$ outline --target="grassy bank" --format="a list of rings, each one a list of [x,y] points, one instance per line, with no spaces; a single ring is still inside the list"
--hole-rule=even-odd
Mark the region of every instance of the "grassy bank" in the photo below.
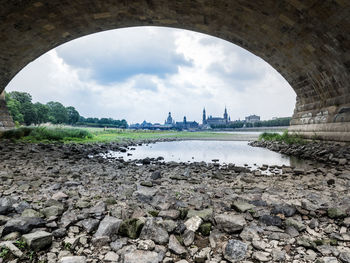
[[[270,141],[274,141],[283,142],[289,144],[305,144],[306,142],[300,135],[294,134],[289,134],[288,131],[284,131],[283,134],[275,133],[269,133],[265,132],[263,133],[259,136],[259,140]]]
[[[0,134],[0,138],[14,140],[30,142],[77,142],[81,143],[106,142],[129,140],[136,140],[159,139],[163,138],[170,139],[197,140],[241,140],[255,140],[257,135],[252,136],[239,134],[220,133],[207,131],[194,132],[182,131],[159,131],[139,130],[109,129],[105,130],[102,128],[80,128],[65,126],[60,127],[24,127],[4,132]]]

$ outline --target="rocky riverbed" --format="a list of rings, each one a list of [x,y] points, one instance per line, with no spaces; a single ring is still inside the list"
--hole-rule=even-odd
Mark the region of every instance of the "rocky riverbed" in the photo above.
[[[125,151],[136,143],[79,145],[14,144],[8,141],[1,141],[0,149],[0,262],[43,262],[78,263],[89,262],[144,263],[173,262],[294,262],[350,262],[350,175],[349,154],[346,150],[328,155],[326,162],[318,158],[319,163],[307,171],[299,168],[262,165],[258,170],[252,171],[245,167],[200,163],[162,163],[160,158],[126,162],[122,160],[103,158],[98,154],[110,151]]]

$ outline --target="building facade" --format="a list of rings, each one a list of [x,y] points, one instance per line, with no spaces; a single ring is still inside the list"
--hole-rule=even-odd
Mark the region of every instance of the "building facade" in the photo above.
[[[202,124],[205,125],[213,126],[214,125],[227,125],[230,121],[230,116],[229,118],[227,111],[227,109],[226,106],[224,112],[223,117],[215,117],[211,116],[211,115],[206,118],[206,114],[205,107],[203,110]]]

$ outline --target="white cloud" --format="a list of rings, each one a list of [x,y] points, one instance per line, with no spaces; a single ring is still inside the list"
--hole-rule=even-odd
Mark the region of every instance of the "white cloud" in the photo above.
[[[12,80],[6,89],[7,91],[16,90],[32,93],[34,101],[47,102],[51,100],[59,101],[66,105],[74,105],[83,116],[122,118],[128,119],[129,123],[142,121],[163,122],[169,110],[177,120],[181,120],[185,114],[188,120],[201,120],[202,109],[205,105],[208,114],[221,116],[226,105],[232,119],[244,118],[248,114],[257,114],[266,119],[276,116],[291,116],[295,102],[295,93],[286,81],[274,69],[261,59],[242,49],[225,41],[205,35],[188,31],[165,28],[131,28],[95,34],[73,41],[47,53],[28,65]],[[117,65],[113,60],[118,60]]]

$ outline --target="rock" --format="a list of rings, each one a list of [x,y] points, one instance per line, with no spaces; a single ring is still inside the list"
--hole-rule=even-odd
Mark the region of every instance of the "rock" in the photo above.
[[[266,215],[262,215],[259,219],[259,221],[263,223],[268,226],[276,226],[280,227],[282,225],[282,221],[280,217],[276,216]]]
[[[37,251],[42,249],[46,248],[51,245],[52,241],[52,234],[45,231],[39,231],[32,233],[23,235],[22,238],[29,247],[30,248]]]
[[[156,180],[161,179],[161,172],[159,171],[155,171],[155,173],[154,171],[150,177],[151,180]]]
[[[182,237],[183,239],[183,244],[187,247],[191,245],[194,241],[195,237],[195,232],[194,232],[190,230],[186,230],[183,235]]]
[[[0,226],[5,224],[6,222],[10,220],[10,218],[6,216],[2,215],[0,215]]]
[[[242,230],[246,224],[246,222],[243,216],[234,214],[223,214],[215,216],[215,220],[218,228],[228,233],[233,233]]]
[[[339,262],[336,257],[322,257],[324,258],[317,259],[316,263],[339,263]]]
[[[8,221],[4,226],[4,228],[2,232],[2,236],[6,235],[12,232],[19,232],[23,234],[30,232],[33,228],[44,227],[46,223],[46,221],[41,218],[27,217],[21,217],[17,218],[14,218]]]
[[[202,222],[202,219],[198,216],[194,216],[190,218],[184,223],[185,225],[187,230],[192,230],[190,231],[196,232],[199,228]]]
[[[128,237],[134,239],[138,238],[144,225],[144,221],[136,218],[131,218],[133,219],[128,219],[123,221],[120,226],[119,229],[119,233],[121,236]]]
[[[247,250],[247,245],[244,243],[238,240],[231,239],[225,244],[223,250],[224,258],[233,263],[238,262],[244,259],[245,259]]]
[[[270,261],[269,253],[265,252],[257,251],[258,252],[254,252],[252,256],[252,258],[258,260],[260,262],[266,262]]]
[[[138,249],[143,250],[153,250],[155,248],[155,244],[154,241],[150,240],[140,240],[138,243]]]
[[[6,241],[4,242],[0,242],[0,250],[1,248],[5,248],[7,249],[15,256],[19,258],[21,258],[23,256],[23,252],[16,246],[10,241]]]
[[[175,221],[171,220],[162,220],[164,221],[160,222],[161,226],[165,228],[168,233],[169,233],[173,232],[176,228],[177,226]]]
[[[99,202],[91,208],[90,207],[89,212],[90,214],[94,214],[98,216],[99,216],[104,214],[106,210],[106,204],[102,201]]]
[[[237,211],[242,213],[252,209],[256,207],[252,204],[242,201],[238,200],[237,200],[232,203],[232,208],[233,208]]]
[[[110,237],[115,234],[118,233],[119,228],[122,221],[122,220],[110,216],[106,216],[100,223],[98,228],[95,234],[94,233],[94,237],[101,237],[105,236]]]
[[[331,219],[344,218],[347,216],[347,213],[343,210],[339,208],[329,208],[327,211],[328,217],[333,218]]]
[[[300,222],[297,221],[291,218],[287,218],[289,219],[286,219],[285,223],[287,226],[291,226],[295,228],[296,230],[301,231],[302,231],[306,229],[305,225]]]
[[[66,194],[62,192],[58,192],[54,194],[53,193],[52,199],[54,200],[61,201],[67,198],[68,198],[68,194],[67,196]]]
[[[140,234],[140,238],[143,239],[149,239],[154,241],[155,243],[163,245],[168,243],[169,237],[169,236],[166,230],[158,224],[154,218],[149,218],[146,222]]]
[[[251,241],[255,240],[260,239],[259,235],[256,228],[251,227],[246,225],[240,234],[241,239],[245,241]]]
[[[32,209],[26,209],[21,213],[21,217],[41,217],[44,216],[40,213]]]
[[[125,254],[124,257],[124,263],[141,263],[139,262],[146,263],[158,263],[162,261],[162,257],[159,256],[158,253],[152,251],[136,250]]]
[[[185,255],[187,253],[186,249],[182,246],[174,235],[171,235],[169,239],[168,248],[169,250],[178,255]]]
[[[209,208],[201,210],[196,210],[190,209],[187,214],[187,218],[192,218],[190,217],[198,216],[205,222],[210,221],[212,218],[213,210],[212,208]]]
[[[114,263],[118,262],[119,258],[119,255],[116,253],[112,251],[109,251],[104,257],[104,261],[107,262],[116,262]]]
[[[65,256],[67,257],[62,257],[59,261],[59,263],[86,263],[86,257],[84,256]]]
[[[89,218],[89,219],[82,220],[81,222],[80,222],[83,227],[87,232],[87,233],[91,233],[95,231],[98,228],[100,221],[96,219]]]
[[[41,210],[41,213],[45,215],[46,218],[49,218],[54,216],[58,216],[62,214],[63,212],[63,211],[62,207],[54,206],[49,206],[51,207],[47,207]]]
[[[164,211],[160,211],[158,215],[159,217],[171,219],[176,220],[180,215],[180,211],[176,210],[166,210]]]
[[[339,254],[339,258],[342,262],[346,263],[350,263],[350,252],[342,252]]]
[[[122,239],[118,239],[115,241],[110,243],[110,247],[111,247],[113,251],[117,252],[119,250],[125,245],[127,244],[127,238],[120,238]]]
[[[202,249],[197,253],[195,254],[194,258],[194,262],[199,263],[203,263],[207,260],[206,259],[210,258],[210,254],[211,248],[209,247],[207,247]]]
[[[67,210],[66,213],[65,211],[61,217],[60,226],[61,224],[62,228],[66,228],[70,226],[72,224],[78,221],[78,220],[77,216],[75,212],[71,210]]]
[[[283,214],[284,216],[289,217],[293,216],[295,214],[296,210],[294,207],[286,205],[275,205],[271,211],[271,214],[275,215],[279,214]]]
[[[277,249],[273,249],[272,252],[272,256],[273,262],[284,262],[286,258],[286,252],[283,250]]]

